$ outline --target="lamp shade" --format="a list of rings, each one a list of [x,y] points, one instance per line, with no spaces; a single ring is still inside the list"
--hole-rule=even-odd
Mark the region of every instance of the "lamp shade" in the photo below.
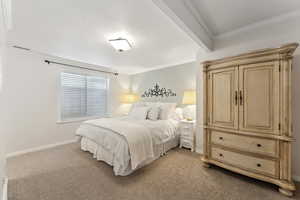
[[[182,104],[191,105],[197,104],[196,103],[196,91],[194,90],[187,90],[189,91],[185,91],[183,97]]]
[[[121,102],[126,104],[130,104],[134,103],[138,101],[138,96],[136,94],[130,93],[125,93],[127,94],[123,94],[121,98]]]

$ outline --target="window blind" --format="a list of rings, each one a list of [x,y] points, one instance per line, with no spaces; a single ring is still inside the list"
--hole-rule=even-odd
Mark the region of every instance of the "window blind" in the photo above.
[[[107,100],[108,82],[107,78],[95,76],[84,75],[69,73],[62,72],[61,75],[61,119],[64,120],[79,118],[98,116],[101,117],[105,116],[107,109]]]

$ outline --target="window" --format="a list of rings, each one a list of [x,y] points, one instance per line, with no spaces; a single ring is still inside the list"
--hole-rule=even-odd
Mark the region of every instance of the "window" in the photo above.
[[[106,115],[107,111],[107,107],[108,79],[104,77],[92,76],[88,75],[84,75],[69,73],[62,72],[60,77],[61,81],[61,119],[62,121],[79,118],[98,117],[102,117]]]

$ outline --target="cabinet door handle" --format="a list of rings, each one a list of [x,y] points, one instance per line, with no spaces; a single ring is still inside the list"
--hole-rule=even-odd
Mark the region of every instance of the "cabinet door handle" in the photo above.
[[[235,105],[239,104],[238,103],[238,91],[235,91]]]
[[[262,145],[261,144],[257,144],[257,147],[261,147]]]
[[[240,93],[240,105],[243,105],[243,95],[241,90]]]
[[[221,153],[218,155],[221,157],[223,157],[223,154]]]
[[[219,137],[220,140],[223,140],[223,137]]]

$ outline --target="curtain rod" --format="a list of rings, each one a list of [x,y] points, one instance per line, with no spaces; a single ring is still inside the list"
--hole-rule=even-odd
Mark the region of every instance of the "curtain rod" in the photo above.
[[[61,65],[70,67],[83,69],[92,71],[96,71],[99,72],[112,74],[117,76],[119,74],[115,72],[110,72],[101,70],[93,69],[85,67],[74,65],[62,63],[48,60],[46,60],[44,61],[48,64],[52,64],[50,63]]]

